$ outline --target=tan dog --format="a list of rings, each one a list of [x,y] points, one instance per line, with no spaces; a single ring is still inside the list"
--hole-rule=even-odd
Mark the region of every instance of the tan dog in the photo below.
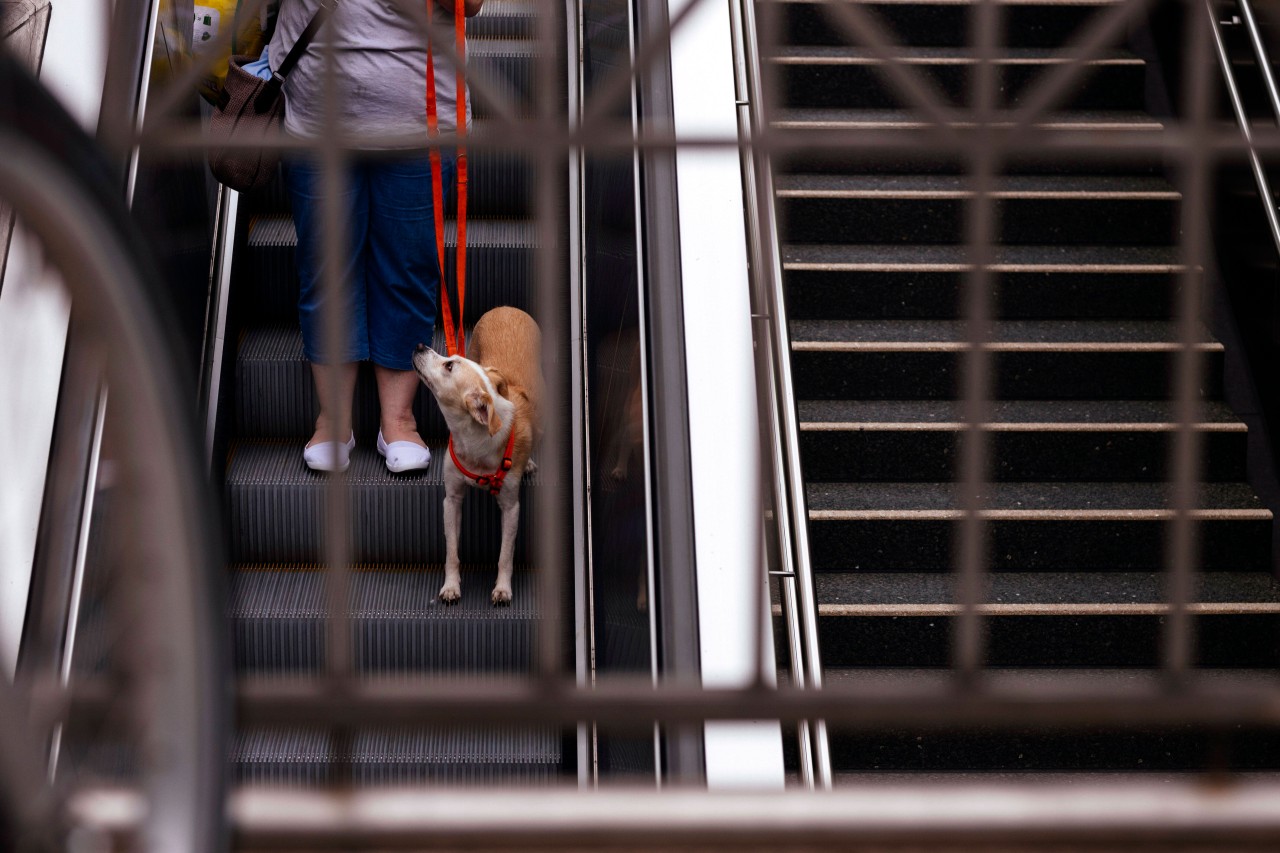
[[[543,384],[540,368],[540,329],[528,313],[504,306],[483,314],[470,336],[467,358],[442,356],[420,343],[413,356],[414,369],[434,395],[450,429],[453,451],[445,464],[445,495],[443,513],[447,548],[445,581],[438,594],[441,601],[454,604],[461,596],[458,547],[462,500],[466,486],[485,488],[495,495],[502,513],[502,537],[497,580],[490,599],[495,606],[511,602],[514,542],[518,528],[520,483],[524,473],[537,470],[529,456],[541,433],[538,410]]]

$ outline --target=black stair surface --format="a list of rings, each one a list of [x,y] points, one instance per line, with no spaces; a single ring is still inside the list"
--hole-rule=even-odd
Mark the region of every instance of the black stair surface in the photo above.
[[[317,401],[297,322],[296,234],[286,195],[278,184],[244,201],[248,216],[237,246],[232,298],[237,327],[232,429],[223,481],[230,540],[230,620],[236,671],[247,678],[296,677],[318,673],[326,663],[325,510],[328,476],[307,469],[300,453],[315,424]],[[431,395],[421,387],[414,404],[420,430],[434,456],[427,471],[392,475],[373,447],[378,428],[377,401],[371,366],[361,364],[354,415],[357,444],[348,473],[350,507],[352,664],[358,677],[403,674],[518,676],[529,671],[540,610],[527,534],[539,483],[534,476],[525,480],[511,606],[498,608],[489,603],[501,539],[499,510],[490,495],[469,489],[463,509],[459,551],[463,562],[463,599],[452,606],[437,601],[445,556],[442,507],[447,428]],[[421,727],[340,731],[298,727],[241,730],[232,747],[233,770],[240,781],[290,785],[468,783],[545,784],[554,782],[567,765],[560,731],[545,727]],[[530,213],[531,167],[517,152],[481,149],[470,154],[467,326],[495,305],[532,308],[535,235]],[[468,75],[500,95],[513,115],[531,115],[537,5],[529,0],[487,0],[480,15],[468,21]],[[453,198],[448,205],[446,272],[452,282],[456,243]],[[494,108],[473,93],[474,129],[481,133]],[[438,323],[434,345],[443,352],[443,332]]]
[[[1170,376],[1180,342],[1173,320],[1174,299],[1186,274],[1177,242],[1182,195],[1157,162],[1132,158],[1103,165],[1063,151],[1010,160],[992,185],[996,242],[991,257],[993,322],[984,339],[994,377],[987,424],[992,480],[983,498],[990,572],[985,596],[987,689],[1018,681],[1043,693],[1115,695],[1156,685],[1165,625],[1165,541],[1172,519],[1170,452],[1177,427]],[[867,692],[919,690],[923,702],[948,683],[954,618],[956,536],[963,516],[955,483],[965,419],[959,402],[961,365],[971,341],[961,305],[970,262],[964,220],[975,190],[958,158],[918,153],[906,145],[892,158],[811,147],[774,161],[777,206],[822,652],[827,681]],[[1213,683],[1274,681],[1280,661],[1280,588],[1271,576],[1272,514],[1247,482],[1247,426],[1222,399],[1225,349],[1206,328],[1197,346],[1205,367],[1195,428],[1201,440],[1201,491],[1192,517],[1202,550],[1193,598],[1197,675]],[[1259,771],[1280,769],[1280,739],[1264,731],[1240,730],[1214,738],[1193,729],[855,733],[831,729],[836,780],[994,778],[1000,775],[1175,773],[1217,766]],[[767,57],[778,83],[772,123],[779,131],[911,132],[931,119],[908,108],[883,72],[884,56],[856,39],[841,3],[785,2],[773,7],[784,42]],[[955,126],[972,125],[971,3],[964,0],[876,0],[859,6],[897,43],[887,49],[934,87]],[[996,61],[999,121],[1010,122],[1032,88],[1064,60],[1062,48],[1113,0],[1021,0],[1001,5],[1004,27]],[[1158,133],[1164,124],[1147,110],[1145,61],[1119,42],[1085,65],[1079,83],[1034,122],[1043,128],[1127,134]]]

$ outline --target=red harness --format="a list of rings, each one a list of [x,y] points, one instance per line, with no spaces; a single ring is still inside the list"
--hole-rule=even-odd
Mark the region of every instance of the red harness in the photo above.
[[[512,458],[515,435],[515,426],[513,422],[503,458],[499,467],[492,475],[477,475],[466,468],[460,460],[455,451],[451,434],[448,446],[451,459],[459,471],[466,477],[482,487],[488,487],[491,495],[497,496],[501,490],[506,476],[512,465]]]

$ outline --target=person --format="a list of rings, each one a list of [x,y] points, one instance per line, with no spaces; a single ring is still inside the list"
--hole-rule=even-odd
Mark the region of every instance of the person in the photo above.
[[[284,175],[297,229],[298,308],[305,356],[311,364],[320,409],[313,434],[302,452],[307,466],[319,471],[346,470],[355,442],[351,419],[358,362],[372,360],[380,409],[378,449],[393,473],[426,468],[432,456],[418,432],[412,406],[419,384],[411,360],[416,343],[432,340],[441,279],[435,237],[430,161],[425,155],[355,159],[344,177],[342,205],[350,248],[344,255],[343,279],[347,333],[342,351],[330,354],[324,337],[324,173],[317,162],[294,160],[285,164]],[[399,0],[341,0],[287,79],[284,128],[289,134],[316,141],[326,132],[326,41],[331,43],[337,89],[336,120],[343,129],[371,138],[426,139],[426,37]],[[273,72],[319,8],[320,0],[283,0],[268,53]],[[456,130],[456,78],[453,62],[437,51],[434,56],[438,125],[444,135]],[[442,31],[452,33],[454,0],[434,0],[433,14]],[[444,187],[452,187],[455,163],[451,153],[442,151]],[[484,0],[464,0],[468,18],[479,12]]]

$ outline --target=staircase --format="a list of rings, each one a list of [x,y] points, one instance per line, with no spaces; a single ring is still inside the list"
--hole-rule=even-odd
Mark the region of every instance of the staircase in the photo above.
[[[1093,166],[1066,153],[1009,169],[997,179],[998,243],[994,251],[993,410],[989,433],[993,480],[987,499],[990,581],[984,605],[991,682],[1019,680],[1046,691],[1127,690],[1156,682],[1165,607],[1162,590],[1171,438],[1176,429],[1170,380],[1177,339],[1171,314],[1182,268],[1177,243],[1180,194],[1155,164]],[[794,155],[775,175],[802,454],[826,683],[929,685],[949,677],[955,537],[961,513],[955,484],[962,423],[958,377],[967,339],[960,315],[965,273],[964,207],[971,194],[958,164],[939,158],[890,162],[831,152]],[[1246,481],[1246,426],[1222,400],[1224,348],[1206,328],[1199,345],[1206,362],[1202,423],[1204,482],[1195,519],[1204,547],[1194,601],[1199,677],[1219,681],[1272,678],[1280,659],[1280,591],[1271,575],[1272,515]],[[1240,730],[1216,739],[1200,731],[916,733],[857,735],[834,728],[831,741],[838,782],[875,774],[1192,771],[1208,766],[1274,770],[1280,762],[1275,736]],[[778,10],[786,43],[770,57],[781,84],[777,128],[839,131],[905,128],[920,124],[885,84],[874,54],[845,38],[822,2],[782,2]],[[874,0],[863,5],[900,44],[895,50],[958,107],[968,106],[970,3],[959,0]],[[1111,0],[1020,0],[1004,5],[1005,33],[998,59],[1001,108],[1012,107],[1056,60],[1054,51]],[[1144,109],[1145,61],[1120,47],[1090,63],[1087,76],[1043,124],[1093,132],[1158,133],[1163,124]]]
[[[225,498],[230,540],[230,618],[235,668],[240,675],[266,677],[319,673],[325,664],[325,495],[328,479],[304,466],[300,451],[312,431],[317,410],[309,365],[303,357],[296,315],[295,234],[285,192],[279,186],[244,201],[251,215],[236,254],[232,300],[239,336],[235,370],[234,429],[225,469]],[[353,665],[360,676],[406,673],[493,675],[527,672],[531,664],[534,631],[540,614],[527,537],[538,483],[525,482],[512,606],[494,609],[489,600],[500,542],[500,513],[489,495],[470,489],[464,503],[460,548],[464,565],[462,602],[448,607],[435,600],[443,579],[442,498],[447,429],[432,397],[421,387],[415,406],[420,431],[434,452],[431,468],[421,473],[390,475],[374,447],[379,422],[372,372],[366,363],[359,378],[354,426],[357,444],[347,476],[350,490]],[[341,739],[317,728],[252,729],[238,732],[232,751],[238,780],[311,786],[341,780],[361,784],[420,783],[548,783],[560,775],[567,762],[559,730],[525,726],[483,729],[461,727],[358,730]],[[466,324],[498,304],[532,308],[534,228],[530,215],[528,164],[511,151],[476,150],[471,153]],[[469,75],[482,78],[530,115],[535,29],[534,4],[525,0],[488,0],[481,15],[468,21]],[[481,132],[487,116],[484,101],[473,97],[474,128]],[[449,276],[452,281],[454,231],[449,221]],[[435,347],[443,351],[443,329],[437,328]]]

